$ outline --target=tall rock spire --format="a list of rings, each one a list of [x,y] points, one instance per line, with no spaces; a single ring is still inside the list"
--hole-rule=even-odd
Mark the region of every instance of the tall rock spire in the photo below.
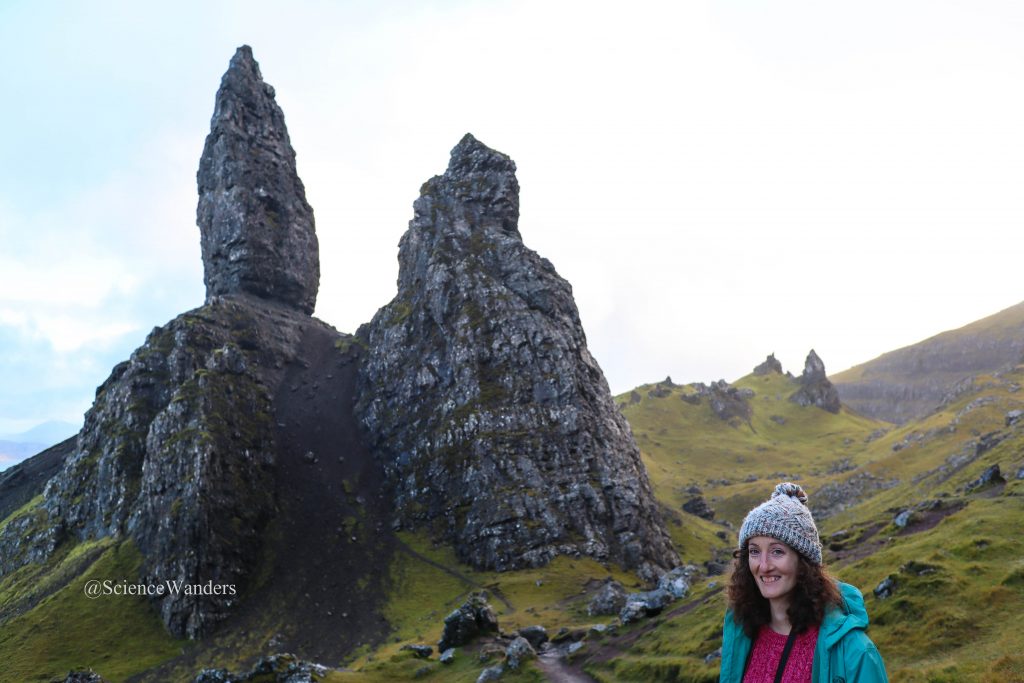
[[[400,240],[398,294],[361,332],[368,349],[357,412],[376,441],[396,491],[394,524],[410,527],[427,526],[452,542],[460,558],[478,567],[501,570],[542,565],[560,553],[621,562],[649,579],[678,561],[656,506],[645,469],[627,423],[615,406],[600,368],[589,352],[570,286],[548,261],[525,246],[518,231],[519,203],[515,164],[510,158],[466,135],[453,150],[447,172],[424,183],[407,232]]]
[[[273,88],[264,82],[250,47],[244,45],[237,50],[218,90],[214,112],[197,173],[199,200],[197,211],[208,300],[217,295],[244,293],[290,305],[310,315],[314,310],[319,282],[319,256],[312,209],[306,201],[304,187],[296,171],[295,156]]]
[[[841,406],[840,397],[835,387],[828,379],[823,362],[812,348],[807,357],[803,373],[799,379],[800,389],[789,398],[804,407],[813,405],[835,414],[839,413]]]

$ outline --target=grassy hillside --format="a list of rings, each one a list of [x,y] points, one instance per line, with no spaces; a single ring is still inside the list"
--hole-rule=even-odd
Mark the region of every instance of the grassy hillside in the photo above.
[[[998,375],[979,375],[954,402],[926,418],[896,428],[844,409],[835,415],[788,401],[797,385],[783,375],[748,376],[735,382],[750,408],[749,417],[718,418],[706,398],[697,401],[695,387],[651,383],[617,398],[631,424],[673,538],[684,562],[711,567],[728,562],[742,516],[784,479],[799,481],[809,493],[826,547],[826,562],[838,577],[862,589],[873,622],[870,633],[884,655],[892,680],[917,683],[948,681],[1024,681],[1024,478],[1024,419],[1008,425],[1008,414],[1024,408],[1024,365]],[[487,590],[504,632],[535,624],[586,634],[583,646],[564,667],[599,681],[716,681],[725,575],[709,575],[659,617],[601,634],[588,629],[595,623],[614,624],[614,617],[588,617],[585,606],[598,586],[609,576],[639,590],[634,576],[588,559],[561,558],[544,568],[500,574],[474,571],[458,563],[450,549],[404,532],[385,579],[388,595],[383,615],[392,627],[386,643],[356,651],[327,681],[475,681],[483,668],[501,660],[486,641],[460,649],[454,665],[418,659],[401,646],[418,642],[436,646],[445,616],[475,590]],[[81,593],[84,582],[95,576],[130,575],[139,564],[133,547],[105,540],[65,550],[48,566],[30,565],[0,581],[0,656],[21,681],[48,681],[76,666],[91,666],[112,681],[127,680],[142,670],[180,658],[189,666],[163,668],[176,680],[187,680],[202,664],[244,669],[265,646],[279,620],[299,618],[281,605],[267,606],[263,628],[218,634],[213,649],[170,639],[145,600],[89,600]],[[549,662],[541,661],[503,679],[514,681],[553,680]],[[681,508],[698,495],[715,511],[712,519],[701,518]],[[1005,480],[973,486],[986,469],[998,464]],[[871,591],[889,576],[895,581],[895,593],[884,600]],[[32,514],[35,498],[4,521]]]
[[[798,479],[812,498],[846,487],[855,499],[835,505],[830,516],[818,515],[828,563],[837,576],[863,590],[873,623],[870,633],[883,653],[893,681],[1024,681],[1024,637],[1021,633],[1024,592],[1024,482],[1016,478],[1024,466],[1024,422],[1007,426],[1007,412],[1024,409],[1024,367],[999,375],[980,376],[957,401],[925,419],[897,428],[842,410],[838,416],[788,403],[789,380],[779,375],[742,378],[735,385],[755,390],[750,424],[723,422],[705,405],[691,405],[680,399],[692,388],[647,385],[621,397],[661,501],[676,508],[688,495],[685,489],[697,484],[723,523],[736,525],[751,506],[767,497],[777,479]],[[656,628],[644,629],[619,655],[597,655],[587,668],[601,681],[717,680],[716,661],[705,665],[704,658],[720,645],[719,632],[724,606],[724,594],[712,592],[687,611],[665,617]],[[985,470],[997,463],[1007,481],[971,488]],[[878,600],[871,591],[889,575],[897,582],[895,595]],[[910,510],[904,527],[894,522],[899,513]]]

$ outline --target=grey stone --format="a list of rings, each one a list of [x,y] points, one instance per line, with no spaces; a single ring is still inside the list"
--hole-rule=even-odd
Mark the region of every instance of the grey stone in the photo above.
[[[683,511],[705,519],[710,520],[714,518],[715,512],[708,504],[706,500],[703,496],[694,496],[685,502],[682,507]]]
[[[278,654],[260,658],[247,673],[231,673],[224,669],[204,669],[194,678],[193,683],[254,683],[271,680],[281,683],[311,683],[326,676],[329,670],[322,665],[302,660],[292,654]]]
[[[897,586],[894,576],[888,576],[876,586],[873,592],[878,599],[885,599],[891,596],[895,591]]]
[[[1018,423],[1024,415],[1024,410],[1012,410],[1007,413],[1005,417],[1005,426],[1009,427],[1014,425]]]
[[[803,373],[799,379],[800,389],[790,397],[790,400],[804,407],[816,406],[831,413],[839,413],[841,406],[840,398],[837,390],[828,379],[824,364],[812,348],[807,357]]]
[[[906,527],[909,523],[913,514],[912,510],[908,509],[897,514],[893,521],[894,525],[901,529]]]
[[[105,683],[105,679],[91,669],[86,670],[79,670],[69,671],[67,675],[60,683]]]
[[[488,681],[500,680],[503,672],[503,668],[499,666],[485,668],[478,677],[475,683],[485,683]]]
[[[547,631],[543,626],[535,625],[518,630],[518,635],[526,639],[534,649],[540,648],[549,638]]]
[[[675,599],[680,599],[686,596],[689,592],[691,581],[696,577],[700,576],[701,572],[698,568],[692,565],[675,568],[660,577],[657,586],[658,589],[666,591]]]
[[[783,374],[783,369],[781,363],[775,358],[774,353],[768,355],[765,361],[757,366],[753,370],[753,374],[758,375],[766,375],[772,373]]]
[[[967,486],[967,492],[975,491],[995,485],[1007,482],[1002,475],[998,464],[994,464],[986,468],[978,478],[970,482]]]
[[[456,652],[455,648],[449,648],[440,653],[439,661],[443,664],[450,664],[454,662],[455,652]]]
[[[518,230],[519,188],[513,160],[466,135],[453,150],[447,172],[424,183],[408,230],[399,242],[398,295],[357,333],[369,349],[360,382],[363,396],[355,407],[395,486],[395,522],[405,529],[437,524],[462,560],[479,569],[504,570],[542,566],[557,555],[581,555],[622,564],[650,581],[678,561],[663,523],[628,423],[616,408],[603,373],[589,351],[570,286],[548,261],[526,247]]]
[[[605,616],[618,614],[625,605],[626,601],[626,592],[622,584],[616,581],[608,581],[597,593],[588,605],[588,614],[592,616]]]
[[[512,641],[507,648],[505,653],[507,666],[511,669],[518,669],[523,662],[536,657],[536,652],[531,644],[526,638],[519,636]]]
[[[496,615],[493,609],[487,601],[485,594],[476,594],[469,597],[463,605],[445,617],[443,633],[438,645],[438,651],[444,651],[450,648],[467,644],[479,636],[498,633],[499,629]]]
[[[412,651],[415,656],[424,659],[429,658],[433,652],[433,648],[430,646],[419,644],[406,644],[399,649],[402,651]]]
[[[312,209],[306,201],[304,187],[296,172],[295,155],[273,88],[265,83],[249,46],[239,47],[223,77],[197,175],[200,199],[197,210],[208,302],[217,295],[248,294],[292,306],[310,315],[314,310],[319,281],[319,256]]]
[[[749,422],[752,415],[752,408],[748,400],[755,394],[749,390],[741,390],[732,386],[723,379],[708,385],[701,383],[695,383],[691,385],[695,392],[696,401],[691,400],[690,403],[699,404],[702,399],[706,399],[715,415],[726,422],[736,418]]]

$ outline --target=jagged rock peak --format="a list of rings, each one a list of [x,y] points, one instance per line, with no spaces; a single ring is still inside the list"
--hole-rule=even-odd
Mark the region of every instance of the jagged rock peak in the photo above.
[[[246,294],[286,304],[309,314],[314,311],[319,282],[319,255],[312,208],[306,201],[304,187],[296,172],[295,153],[291,146],[282,111],[276,102],[274,89],[263,81],[259,68],[248,45],[237,50],[217,92],[214,111],[197,174],[199,197],[197,213],[208,302],[215,296]]]
[[[512,160],[467,135],[454,149],[447,172],[424,183],[407,232],[400,241],[398,294],[360,333],[367,347],[357,410],[395,487],[395,526],[430,528],[453,543],[459,557],[477,567],[502,570],[541,565],[560,553],[618,561],[650,578],[677,562],[627,422],[616,409],[603,374],[588,350],[571,288],[550,263],[524,245],[518,231],[518,185]]]
[[[789,398],[802,406],[814,405],[832,413],[838,413],[841,407],[841,403],[838,392],[827,376],[824,363],[812,348],[805,361],[804,370],[799,380],[801,388]]]
[[[801,378],[801,382],[805,384],[817,382],[823,379],[827,379],[827,375],[825,369],[825,365],[814,349],[811,349],[805,361],[804,369]]]
[[[783,369],[781,364],[775,357],[774,353],[770,353],[767,357],[765,361],[757,366],[753,370],[753,374],[758,375],[766,375],[773,372],[779,374],[783,374]],[[817,358],[816,353],[814,358]]]
[[[449,187],[457,199],[480,208],[482,217],[486,217],[485,225],[497,225],[507,232],[518,235],[519,201],[519,186],[516,176],[516,165],[510,157],[487,146],[468,132],[452,150],[448,167],[444,175],[431,180],[427,184],[436,183]]]

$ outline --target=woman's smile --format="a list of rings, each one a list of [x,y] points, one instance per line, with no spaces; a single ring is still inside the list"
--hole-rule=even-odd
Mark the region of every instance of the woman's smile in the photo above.
[[[769,600],[787,600],[796,583],[798,568],[798,557],[796,552],[786,544],[774,538],[765,536],[757,536],[750,539],[748,545],[748,554],[750,571],[756,580],[763,597]]]

